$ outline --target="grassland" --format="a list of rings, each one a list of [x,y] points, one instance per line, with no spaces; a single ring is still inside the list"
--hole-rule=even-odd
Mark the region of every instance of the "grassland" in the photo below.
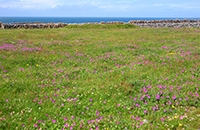
[[[180,28],[181,29],[165,28],[137,28],[127,25],[87,25],[83,26],[71,25],[66,28],[58,29],[38,29],[0,30],[0,129],[18,129],[20,130],[39,129],[55,130],[68,129],[118,130],[147,129],[194,130],[200,129],[200,29]]]

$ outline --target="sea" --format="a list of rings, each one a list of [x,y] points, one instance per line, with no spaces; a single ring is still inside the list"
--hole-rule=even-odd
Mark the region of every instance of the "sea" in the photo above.
[[[30,23],[34,22],[49,23],[60,23],[77,24],[83,23],[100,22],[108,22],[113,21],[111,22],[118,21],[127,23],[131,20],[173,20],[177,19],[181,20],[188,19],[199,20],[200,18],[157,18],[159,17],[155,18],[151,17],[152,18],[144,17],[111,17],[0,17],[0,22],[5,23]]]

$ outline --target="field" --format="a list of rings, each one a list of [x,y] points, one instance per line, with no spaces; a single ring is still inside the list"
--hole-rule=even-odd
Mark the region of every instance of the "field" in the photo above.
[[[57,29],[20,29],[0,30],[0,129],[5,130],[24,130],[36,129],[47,130],[61,130],[65,129],[76,130],[80,129],[91,130],[126,130],[139,129],[180,130],[184,129],[189,130],[200,130],[200,124],[200,29],[184,28],[140,28],[129,25],[69,25],[68,27]]]

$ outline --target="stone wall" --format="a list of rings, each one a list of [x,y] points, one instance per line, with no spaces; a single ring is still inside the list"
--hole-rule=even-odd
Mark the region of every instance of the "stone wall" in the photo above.
[[[132,24],[141,27],[146,27],[161,28],[165,27],[166,28],[181,28],[185,27],[194,28],[200,27],[200,20],[149,20],[132,20],[127,23],[130,24]],[[62,28],[68,25],[69,24],[63,23],[37,23],[39,22],[33,23],[13,23],[5,24],[0,22],[0,28],[3,29],[25,28],[26,29],[43,28]],[[92,23],[82,23],[85,24],[128,24],[126,23],[118,21],[114,21],[104,22],[103,21],[99,23],[98,22]]]
[[[161,27],[164,28],[162,27],[169,28],[181,28],[186,27],[193,28],[200,27],[200,20],[149,20],[151,21],[143,20],[132,20],[128,22],[130,23],[128,24],[132,24],[140,27],[146,27],[161,28]]]
[[[19,28],[17,29],[23,28],[27,29],[42,28],[62,28],[66,26],[67,26],[67,24],[61,23],[14,23],[6,24],[0,23],[0,27],[3,29],[10,29]]]

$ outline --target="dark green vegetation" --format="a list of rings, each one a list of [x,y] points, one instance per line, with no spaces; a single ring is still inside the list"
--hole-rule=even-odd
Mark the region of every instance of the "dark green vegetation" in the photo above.
[[[176,29],[160,28],[162,29],[150,28],[137,28],[127,25],[85,25],[81,26],[71,25],[66,28],[61,29],[5,30],[0,30],[0,129],[75,129],[106,129],[110,130],[123,129],[186,129],[191,130],[200,128],[200,54],[200,30],[186,28]]]

